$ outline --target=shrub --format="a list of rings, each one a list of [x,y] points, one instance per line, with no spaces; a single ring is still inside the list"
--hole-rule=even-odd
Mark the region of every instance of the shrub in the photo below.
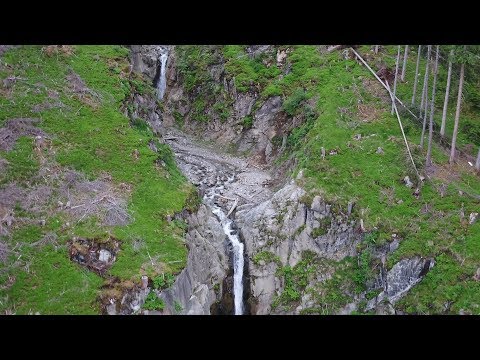
[[[243,120],[242,124],[245,129],[249,129],[252,128],[253,124],[253,117],[251,116],[246,116]]]
[[[163,274],[156,277],[153,281],[154,288],[159,289],[164,289],[169,287],[173,285],[175,278],[173,274],[167,273],[168,274],[163,273]]]
[[[299,108],[302,102],[307,99],[307,95],[305,91],[303,89],[299,88],[298,89],[294,91],[292,95],[291,95],[284,101],[283,106],[283,110],[290,116],[294,116]]]
[[[143,308],[147,310],[163,310],[165,306],[163,299],[159,298],[156,294],[155,292],[151,291],[148,295],[144,304]]]

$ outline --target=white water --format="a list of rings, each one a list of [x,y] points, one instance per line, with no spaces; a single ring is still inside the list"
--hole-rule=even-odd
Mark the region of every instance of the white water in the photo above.
[[[164,95],[166,87],[166,64],[168,56],[168,52],[164,52],[166,53],[161,54],[160,59],[161,63],[160,76],[158,83],[157,89],[158,91],[158,99],[162,99]]]
[[[234,277],[234,295],[235,315],[243,315],[243,278],[244,258],[243,254],[244,250],[244,244],[240,242],[238,235],[234,235],[234,232],[231,228],[232,220],[226,217],[225,213],[218,207],[214,207],[212,212],[219,217],[224,231],[228,237],[232,245],[233,249]]]
[[[204,201],[212,208],[212,212],[219,218],[224,231],[231,243],[233,249],[234,279],[234,297],[235,315],[243,315],[243,280],[244,258],[244,244],[240,242],[239,237],[235,233],[231,226],[233,221],[227,217],[224,211],[219,207],[214,204],[214,199],[217,191],[221,190],[223,187],[220,182],[217,176],[217,183],[215,187],[210,189],[204,196]],[[235,177],[228,177],[227,184],[233,181]]]

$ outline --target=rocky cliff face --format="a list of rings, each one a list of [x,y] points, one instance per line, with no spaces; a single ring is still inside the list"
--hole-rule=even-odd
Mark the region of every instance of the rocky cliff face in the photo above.
[[[167,89],[165,95],[163,118],[167,126],[178,125],[186,132],[194,135],[198,135],[207,140],[213,141],[227,150],[250,155],[251,160],[258,165],[271,164],[275,157],[284,150],[286,137],[289,132],[305,120],[303,116],[288,117],[282,108],[283,102],[281,96],[261,97],[261,89],[254,88],[241,92],[237,90],[236,81],[226,70],[226,61],[219,47],[213,46],[209,47],[211,62],[205,66],[204,73],[205,81],[189,88],[186,67],[195,66],[189,63],[190,59],[183,47],[179,46],[170,50],[167,65]],[[280,55],[279,61],[275,62],[276,55],[285,53],[274,47],[276,46],[252,46],[248,48],[248,56],[252,58],[263,56],[269,62],[269,66],[276,67],[282,71],[288,71],[285,58]]]
[[[175,304],[181,304],[182,309],[181,314],[209,315],[212,304],[221,300],[223,281],[229,270],[229,264],[226,250],[227,244],[225,234],[219,221],[205,205],[201,205],[197,213],[189,215],[186,219],[189,227],[185,238],[189,251],[186,267],[177,278],[173,286],[161,293],[160,297],[164,299],[167,307],[167,313],[174,314],[179,312],[175,310]]]
[[[301,261],[303,252],[310,252],[321,258],[340,260],[346,257],[356,255],[356,245],[361,241],[362,237],[355,220],[341,214],[332,213],[332,204],[327,203],[317,196],[310,205],[301,201],[305,191],[292,182],[273,194],[272,198],[251,209],[239,210],[236,215],[239,226],[242,230],[242,234],[245,240],[248,256],[253,259],[260,254],[269,254],[269,260],[277,260],[268,262],[263,260],[253,261],[250,270],[251,293],[255,300],[257,314],[267,314],[272,312],[271,304],[275,297],[283,291],[284,285],[278,274],[279,269],[286,266],[294,267]]]
[[[250,275],[252,314],[291,314],[308,313],[309,309],[316,313],[320,312],[318,308],[322,303],[322,299],[315,299],[314,293],[319,285],[329,280],[339,272],[339,264],[345,259],[354,259],[360,255],[359,247],[365,238],[358,220],[348,209],[341,209],[336,204],[328,202],[316,195],[310,203],[305,197],[306,192],[292,181],[274,194],[271,198],[252,208],[239,209],[236,214],[236,220],[245,241],[247,254],[250,259]],[[388,272],[382,259],[399,245],[394,242],[370,251],[374,260],[378,260],[379,270],[367,286],[367,291],[354,292],[346,287],[344,293],[349,303],[337,309],[333,313],[346,314],[358,309],[360,303],[366,301],[366,292],[377,290],[381,292],[367,303],[365,310],[374,310],[378,313],[395,313],[393,306],[409,289],[419,282],[434,265],[434,260],[421,258],[404,259],[398,262]],[[289,285],[286,269],[297,269],[308,273],[303,287]],[[300,293],[287,306],[277,307],[288,287]],[[305,258],[309,258],[309,263],[305,263]]]
[[[245,246],[245,254],[249,277],[245,283],[248,290],[248,305],[252,314],[349,313],[353,311],[375,311],[382,314],[395,313],[394,304],[412,287],[420,281],[434,264],[433,259],[415,258],[401,260],[388,270],[385,261],[386,256],[398,247],[398,239],[378,247],[365,244],[365,234],[353,204],[343,207],[318,196],[312,197],[293,180],[282,185],[278,180],[276,193],[266,189],[272,181],[262,182],[269,176],[248,170],[249,166],[268,165],[283,151],[287,134],[294,128],[305,121],[305,115],[290,116],[284,111],[282,98],[278,96],[263,97],[255,89],[239,92],[225,69],[225,60],[217,47],[209,47],[214,59],[205,67],[209,80],[205,82],[216,87],[208,103],[199,104],[197,96],[204,91],[209,91],[203,81],[191,88],[185,76],[185,53],[170,46],[167,64],[167,86],[161,111],[151,100],[135,97],[133,115],[146,118],[159,135],[165,135],[176,154],[179,167],[200,190],[202,196],[208,188],[218,186],[225,210],[231,209]],[[175,304],[181,304],[183,314],[210,314],[222,301],[229,285],[225,280],[231,275],[226,238],[221,225],[208,206],[202,205],[197,213],[189,215],[186,219],[189,225],[186,239],[189,249],[187,266],[178,277],[174,286],[158,294],[166,303],[166,313],[177,313]],[[166,50],[158,45],[132,48],[134,70],[148,76],[154,84],[158,76],[159,56]],[[228,150],[248,155],[247,161],[219,156],[210,149],[196,147],[181,135],[165,130],[177,125],[187,133],[200,136]],[[253,46],[248,48],[248,56],[262,56],[285,73],[289,71],[285,51],[271,46]],[[232,184],[219,179],[233,175],[236,180]],[[366,265],[376,270],[367,274]],[[221,110],[218,103],[228,104]]]

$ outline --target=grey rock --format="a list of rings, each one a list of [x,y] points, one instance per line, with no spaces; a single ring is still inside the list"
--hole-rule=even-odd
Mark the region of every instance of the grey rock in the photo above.
[[[112,255],[108,250],[102,249],[99,252],[99,261],[106,262],[108,263],[110,260],[112,256]]]
[[[311,231],[320,225],[316,217],[318,213],[299,201],[306,192],[294,183],[289,183],[279,190],[270,198],[254,207],[237,210],[236,221],[245,241],[248,257],[253,258],[259,251],[268,251],[279,257],[281,264],[294,266],[301,260],[302,252],[307,250],[315,252],[319,256],[336,260],[340,260],[347,256],[356,256],[356,245],[361,240],[360,236],[353,231],[354,224],[347,223],[342,218],[332,222],[326,234],[314,239],[311,235]],[[273,263],[262,265],[250,263],[251,283],[251,292],[257,303],[257,314],[269,313],[274,294],[281,291],[283,286],[274,276],[277,265]],[[315,208],[324,214],[326,205],[320,197],[316,197],[313,202]]]
[[[416,257],[408,259],[403,259],[395,264],[387,273],[386,278],[382,279],[383,291],[375,298],[369,301],[365,310],[369,310],[375,307],[384,300],[386,300],[393,305],[400,299],[414,286],[419,283],[428,272],[435,264],[434,258],[425,258]]]

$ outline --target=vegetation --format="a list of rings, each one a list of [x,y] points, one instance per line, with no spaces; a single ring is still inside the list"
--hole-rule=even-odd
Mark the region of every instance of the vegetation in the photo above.
[[[174,284],[175,279],[174,275],[173,275],[169,273],[166,274],[164,273],[160,275],[153,279],[153,284],[155,289],[161,290],[167,288],[168,288]]]
[[[143,309],[148,310],[158,310],[160,311],[164,309],[165,305],[163,299],[159,298],[155,292],[151,291],[147,296],[147,297],[143,306]]]
[[[0,236],[12,249],[16,243],[26,244],[40,240],[50,233],[54,233],[57,243],[41,246],[17,245],[18,253],[12,254],[0,274],[0,283],[5,284],[13,278],[13,285],[0,289],[0,311],[21,314],[38,311],[43,314],[78,314],[99,312],[99,305],[96,300],[103,282],[102,278],[72,262],[68,256],[68,241],[75,236],[94,238],[107,231],[121,242],[121,249],[113,266],[106,275],[139,281],[143,270],[153,276],[158,270],[148,267],[150,256],[163,271],[179,272],[185,265],[187,250],[181,238],[182,230],[172,232],[164,216],[182,210],[193,189],[177,169],[170,149],[165,145],[156,144],[160,153],[153,152],[147,145],[156,138],[141,118],[130,122],[119,110],[132,90],[148,92],[150,88],[142,78],[128,76],[128,50],[120,46],[75,46],[73,55],[59,54],[51,57],[38,46],[23,46],[9,51],[2,56],[0,79],[15,77],[21,79],[0,94],[0,127],[10,118],[41,118],[37,126],[51,138],[51,150],[44,150],[51,170],[74,169],[84,174],[91,180],[107,175],[114,187],[129,187],[128,208],[133,220],[126,226],[104,226],[95,218],[89,217],[73,222],[62,213],[55,211],[39,214],[19,206],[15,207],[15,215],[36,219],[41,215],[47,224],[42,227],[29,227],[19,222],[12,227],[10,236]],[[45,179],[37,175],[42,166],[31,137],[21,137],[11,152],[0,151],[0,157],[9,161],[8,170],[0,175],[2,187],[12,183],[28,189],[32,186],[47,184]],[[90,90],[85,94],[73,93],[68,76],[73,70]],[[63,106],[46,107],[38,112],[34,106],[54,101],[50,98],[56,95]],[[166,164],[165,171],[156,171],[155,162],[158,158]],[[135,250],[134,243],[139,238],[143,239],[145,246]],[[20,255],[21,262],[14,262]],[[48,183],[56,191],[55,184]]]

